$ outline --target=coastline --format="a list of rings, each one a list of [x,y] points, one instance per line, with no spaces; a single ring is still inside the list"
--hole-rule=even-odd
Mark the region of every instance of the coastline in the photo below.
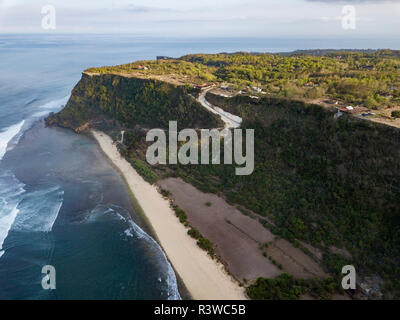
[[[91,132],[102,150],[106,155],[119,170],[137,201],[151,227],[154,231],[160,244],[176,272],[177,272],[177,277],[181,278],[186,288],[194,300],[238,300],[247,299],[244,292],[244,288],[240,287],[236,281],[226,272],[222,264],[218,263],[210,258],[207,253],[198,247],[195,240],[190,237],[187,233],[187,229],[181,224],[170,207],[168,200],[164,199],[158,191],[156,187],[147,183],[119,153],[111,138],[103,132],[92,130]]]

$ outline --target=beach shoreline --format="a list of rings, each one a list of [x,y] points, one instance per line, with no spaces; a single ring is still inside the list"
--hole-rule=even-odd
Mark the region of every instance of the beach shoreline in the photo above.
[[[158,241],[176,272],[178,277],[182,280],[191,297],[196,300],[238,300],[247,299],[244,288],[239,286],[238,282],[231,277],[226,271],[223,265],[214,260],[204,251],[197,246],[196,241],[187,234],[187,229],[180,223],[170,205],[168,200],[163,198],[161,194],[158,192],[157,187],[146,182],[124,158],[119,153],[115,144],[109,136],[102,132],[92,130],[91,132],[103,152],[120,172],[137,202],[145,218],[154,232]]]

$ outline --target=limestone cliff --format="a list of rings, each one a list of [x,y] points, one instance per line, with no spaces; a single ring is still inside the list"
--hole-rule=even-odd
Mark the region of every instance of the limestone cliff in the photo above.
[[[65,108],[57,114],[50,115],[46,120],[47,125],[57,125],[74,129],[79,132],[87,128],[98,119],[106,118],[116,120],[124,127],[131,128],[137,125],[147,128],[168,128],[168,121],[177,120],[179,128],[212,128],[220,126],[220,120],[214,115],[203,108],[190,94],[192,89],[188,86],[174,84],[154,79],[144,79],[114,74],[92,74],[84,72],[81,79],[75,87]]]

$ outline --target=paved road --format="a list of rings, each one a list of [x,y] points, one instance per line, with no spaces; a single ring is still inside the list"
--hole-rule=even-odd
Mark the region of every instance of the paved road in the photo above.
[[[211,112],[220,116],[222,121],[225,123],[225,128],[239,128],[243,120],[239,117],[229,113],[225,111],[218,107],[213,106],[213,105],[206,100],[206,94],[211,88],[202,91],[198,99],[198,100],[201,104],[201,105]]]

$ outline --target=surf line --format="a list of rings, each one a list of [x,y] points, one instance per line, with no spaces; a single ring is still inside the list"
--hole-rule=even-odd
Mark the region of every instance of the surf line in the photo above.
[[[7,151],[7,148],[9,143],[21,130],[21,129],[25,122],[25,120],[22,120],[22,121],[7,128],[4,131],[0,132],[0,161],[1,161]]]

